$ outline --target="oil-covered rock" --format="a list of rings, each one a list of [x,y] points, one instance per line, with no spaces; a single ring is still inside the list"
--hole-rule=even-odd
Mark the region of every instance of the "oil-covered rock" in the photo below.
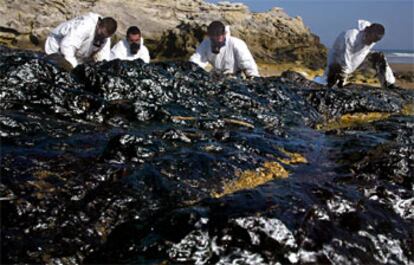
[[[362,86],[351,86],[341,89],[329,89],[311,82],[290,71],[282,76],[249,80],[216,78],[191,63],[181,62],[146,64],[140,61],[115,61],[81,65],[69,73],[46,61],[41,54],[12,51],[0,49],[1,217],[1,233],[2,263],[97,264],[131,263],[136,264],[313,264],[410,264],[413,260],[413,228],[414,116],[414,90],[388,90]]]

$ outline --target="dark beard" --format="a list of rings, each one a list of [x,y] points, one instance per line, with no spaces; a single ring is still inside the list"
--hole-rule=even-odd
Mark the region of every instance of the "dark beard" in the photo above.
[[[93,43],[94,46],[99,48],[100,47],[101,47],[104,41],[105,40],[94,40]]]
[[[133,55],[137,54],[140,48],[140,44],[135,43],[131,43],[133,44],[130,44],[130,53]]]
[[[224,42],[213,42],[212,40],[211,45],[211,49],[212,53],[217,54],[219,53],[221,48],[224,46],[225,46],[226,40],[222,41]]]

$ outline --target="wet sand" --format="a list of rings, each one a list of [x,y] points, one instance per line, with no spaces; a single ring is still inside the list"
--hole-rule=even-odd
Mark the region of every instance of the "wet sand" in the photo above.
[[[397,85],[404,88],[414,89],[414,64],[390,64],[390,65],[394,72],[396,76],[397,81]]]
[[[300,73],[309,79],[313,79],[315,76],[324,74],[323,73],[323,69],[315,70],[310,69],[302,66],[298,64],[290,63],[292,64],[276,64],[258,63],[259,71],[261,75],[261,76],[266,77],[275,76],[279,76],[285,71],[291,70]]]
[[[414,73],[414,64],[390,64],[390,65],[394,72],[409,72]]]

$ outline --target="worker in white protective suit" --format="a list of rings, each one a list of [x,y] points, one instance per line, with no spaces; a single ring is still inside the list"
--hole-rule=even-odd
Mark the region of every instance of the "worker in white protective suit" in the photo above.
[[[93,13],[88,13],[88,14],[77,17],[62,23],[54,29],[52,30],[47,39],[45,45],[45,51],[53,61],[60,63],[63,60],[56,60],[59,56],[70,64],[73,68],[80,64],[93,61],[98,61],[109,60],[110,54],[110,38],[115,32],[117,28],[117,23],[113,18],[109,17],[102,18],[100,15]]]
[[[230,36],[230,32],[229,27],[225,27],[224,24],[219,21],[214,21],[208,26],[207,33],[208,37],[202,41],[195,53],[191,56],[190,61],[204,68],[210,63],[213,67],[213,71],[217,74],[226,75],[236,75],[242,72],[249,78],[254,77],[259,77],[258,67],[245,42],[235,37]]]
[[[148,49],[144,45],[144,41],[142,37],[140,29],[136,25],[128,28],[126,36],[124,39],[119,41],[111,50],[110,56],[110,60],[118,59],[123,60],[133,60],[140,59],[146,63],[150,63],[150,57]]]
[[[380,24],[375,23],[373,24],[364,20],[358,20],[358,29],[351,29],[340,34],[337,38],[329,52],[328,56],[327,67],[323,77],[317,77],[314,81],[323,84],[327,84],[329,88],[337,85],[338,87],[342,87],[346,84],[348,76],[356,70],[368,56],[370,53],[370,60],[373,64],[375,68],[382,87],[387,88],[394,88],[395,78],[393,73],[383,53],[379,52],[370,52],[375,43],[382,39],[385,32],[384,27]]]

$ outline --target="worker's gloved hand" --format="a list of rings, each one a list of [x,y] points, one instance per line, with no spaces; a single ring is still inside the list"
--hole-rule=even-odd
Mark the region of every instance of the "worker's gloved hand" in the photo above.
[[[220,72],[221,74],[226,76],[229,75],[233,74],[234,73],[230,70],[225,70]]]
[[[222,78],[231,79],[235,79],[238,77],[233,73],[234,72],[230,70],[226,70],[221,73]]]
[[[45,58],[46,61],[59,67],[68,72],[69,72],[74,68],[70,62],[65,59],[61,54],[55,53],[53,54],[47,55]]]
[[[246,74],[246,79],[249,80],[254,80],[256,77],[257,76],[247,75]]]
[[[402,89],[400,87],[394,84],[387,84],[386,88],[391,89]]]
[[[225,77],[221,72],[217,71],[212,70],[214,71],[211,72],[213,80],[217,80],[218,81],[224,79]]]
[[[241,70],[238,75],[242,78],[240,79],[247,80],[253,80],[256,76],[250,74],[250,72],[249,74],[247,70]]]
[[[237,79],[237,75],[236,75],[230,70],[227,70],[223,71],[212,71],[212,75],[213,79],[217,80],[228,79]]]
[[[96,54],[93,55],[87,58],[84,58],[83,61],[84,64],[97,62],[97,59]]]
[[[328,87],[332,87],[336,85],[339,87],[343,87],[346,83],[346,75],[343,70],[342,66],[336,63],[333,64],[328,67],[327,80],[327,85]]]
[[[370,55],[370,59],[373,64],[375,65],[375,64],[383,62],[385,57],[383,53],[381,52],[372,52]]]

